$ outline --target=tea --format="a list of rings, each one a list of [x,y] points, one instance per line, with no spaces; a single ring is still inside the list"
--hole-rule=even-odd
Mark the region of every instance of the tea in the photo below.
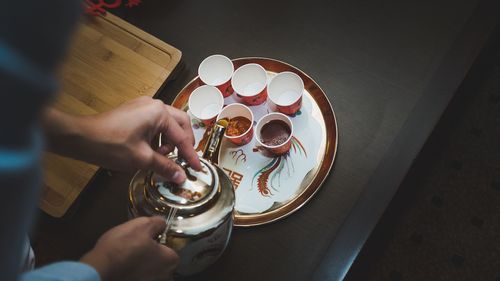
[[[249,129],[251,125],[251,121],[248,119],[244,117],[240,116],[232,118],[231,118],[227,127],[226,131],[226,135],[229,136],[238,136],[243,134]]]
[[[271,146],[277,146],[282,144],[287,141],[291,134],[291,130],[287,123],[283,121],[279,120],[273,120],[263,125],[260,134],[261,142],[266,145]]]

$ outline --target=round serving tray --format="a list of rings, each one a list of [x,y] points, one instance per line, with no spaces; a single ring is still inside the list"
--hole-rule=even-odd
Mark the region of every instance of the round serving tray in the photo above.
[[[297,114],[291,118],[294,125],[294,134],[295,144],[287,155],[271,158],[263,156],[258,150],[253,141],[242,147],[237,147],[224,140],[220,151],[219,165],[228,175],[235,187],[236,196],[235,225],[247,227],[269,223],[288,216],[303,206],[319,189],[331,170],[335,158],[338,142],[338,129],[335,115],[327,96],[315,81],[301,70],[291,65],[274,59],[255,57],[233,59],[235,69],[247,63],[257,63],[264,67],[268,73],[268,80],[281,71],[290,71],[299,75],[304,82],[303,106]],[[182,89],[172,103],[173,106],[189,112],[187,104],[192,91],[203,84],[197,76]],[[190,115],[192,119],[192,126],[196,141],[197,151],[201,147],[200,142],[205,136],[205,129],[202,124]],[[250,107],[254,113],[256,121],[265,113],[270,111],[265,104]],[[233,95],[225,99],[225,105],[236,102]]]

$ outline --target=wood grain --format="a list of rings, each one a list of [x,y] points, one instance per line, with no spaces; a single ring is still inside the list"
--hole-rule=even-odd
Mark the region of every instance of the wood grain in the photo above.
[[[113,15],[109,13],[105,16],[87,18],[82,22],[76,32],[69,52],[60,72],[61,90],[53,106],[62,111],[73,114],[84,115],[93,114],[109,110],[126,101],[142,95],[153,96],[159,91],[180,60],[181,52],[173,47]],[[40,204],[40,208],[51,216],[58,217],[63,216],[97,171],[99,167],[49,153],[44,156],[44,186]]]

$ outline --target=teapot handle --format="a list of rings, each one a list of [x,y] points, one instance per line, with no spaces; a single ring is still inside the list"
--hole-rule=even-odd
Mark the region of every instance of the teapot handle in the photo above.
[[[218,162],[218,156],[221,143],[226,129],[229,123],[229,119],[224,118],[217,121],[212,128],[207,129],[211,130],[209,139],[206,144],[204,148],[202,157],[212,163],[217,164]],[[189,163],[183,159],[179,157],[175,162],[180,165],[185,170],[189,167]],[[158,141],[154,140],[153,145],[157,148],[161,147],[162,143],[162,138],[163,136],[161,132],[158,136]]]
[[[189,163],[184,159],[180,157],[178,157],[175,161],[175,163],[182,167],[185,170],[190,167]]]
[[[209,139],[206,144],[205,149],[204,147],[202,158],[203,158],[214,164],[218,164],[219,151],[225,131],[228,125],[228,119],[222,119],[217,121],[214,125],[211,130],[212,130]]]

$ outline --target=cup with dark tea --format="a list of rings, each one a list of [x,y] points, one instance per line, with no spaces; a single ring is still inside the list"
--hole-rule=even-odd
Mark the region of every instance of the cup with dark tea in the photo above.
[[[286,153],[290,150],[291,144],[291,140],[293,133],[293,124],[288,116],[278,112],[274,112],[265,115],[258,121],[255,130],[256,139],[259,144],[262,147],[271,154],[276,155],[281,155]]]
[[[242,104],[238,103],[234,103],[224,107],[217,117],[217,120],[226,119],[228,120],[228,125],[225,132],[225,138],[231,142],[239,146],[244,145],[248,143],[252,140],[253,134],[253,127],[254,117],[252,111],[246,106]]]

